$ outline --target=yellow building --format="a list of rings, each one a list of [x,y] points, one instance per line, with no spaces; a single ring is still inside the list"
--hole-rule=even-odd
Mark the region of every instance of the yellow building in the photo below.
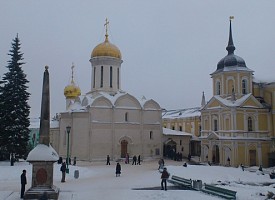
[[[201,110],[201,160],[210,162],[221,165],[226,165],[229,163],[233,166],[237,166],[241,164],[248,166],[257,166],[262,165],[266,167],[274,164],[274,160],[271,152],[274,151],[274,143],[271,139],[274,137],[275,123],[274,119],[275,107],[275,83],[261,83],[254,80],[253,71],[247,67],[245,61],[240,57],[234,54],[235,48],[232,37],[231,18],[230,25],[228,46],[226,48],[229,54],[219,61],[216,71],[211,74],[213,85],[213,96]]]
[[[164,149],[163,155],[166,157],[170,157],[171,155],[170,151],[181,153],[185,158],[189,154],[193,156],[199,156],[201,148],[199,139],[198,138],[200,135],[200,114],[201,116],[200,109],[202,107],[191,108],[174,110],[167,110],[163,111],[163,151]]]

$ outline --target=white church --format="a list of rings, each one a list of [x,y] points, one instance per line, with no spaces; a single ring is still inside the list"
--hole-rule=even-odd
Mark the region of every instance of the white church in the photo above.
[[[92,51],[90,60],[91,66],[91,90],[81,96],[81,89],[74,83],[73,66],[72,71],[71,83],[65,87],[64,92],[66,99],[66,111],[59,114],[59,122],[56,128],[51,128],[52,145],[59,155],[66,159],[68,150],[70,158],[76,157],[79,160],[91,161],[104,160],[108,154],[112,160],[117,160],[125,157],[128,152],[130,157],[140,155],[142,159],[147,158],[159,158],[162,154],[162,136],[163,132],[162,125],[162,110],[159,104],[152,99],[148,100],[145,97],[138,99],[132,95],[122,90],[121,83],[121,66],[123,62],[121,52],[116,46],[109,42],[107,24],[108,23],[106,19],[106,28],[105,41],[96,46]],[[69,134],[65,127],[71,127]]]

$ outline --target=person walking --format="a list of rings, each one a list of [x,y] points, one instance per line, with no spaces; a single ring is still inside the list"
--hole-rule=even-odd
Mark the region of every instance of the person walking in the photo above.
[[[137,158],[135,154],[133,157],[133,160],[132,165],[134,165],[135,164],[136,166]]]
[[[26,174],[26,170],[23,170],[21,176],[21,194],[20,198],[22,199],[24,196],[25,190],[25,186],[27,183]]]
[[[166,166],[165,168],[164,166],[163,171],[161,175],[161,180],[162,178],[161,183],[161,190],[165,190],[166,192],[167,188],[167,179],[169,178],[170,174],[168,172]]]
[[[120,176],[121,172],[121,166],[117,161],[116,170],[116,177]]]
[[[106,165],[110,165],[110,157],[111,156],[107,155],[107,161]]]
[[[61,182],[65,182],[66,170],[66,164],[64,161],[61,166],[60,170],[62,173],[62,177]]]
[[[139,163],[141,162],[141,158],[139,154],[138,156],[137,163],[138,165],[142,165]]]

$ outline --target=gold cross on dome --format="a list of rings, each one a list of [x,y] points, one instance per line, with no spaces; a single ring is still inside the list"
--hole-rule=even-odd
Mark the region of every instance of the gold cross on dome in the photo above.
[[[106,18],[104,26],[106,26],[106,35],[108,35],[108,28],[109,22],[107,18]]]
[[[74,83],[74,79],[73,81],[74,75],[74,67],[75,67],[73,62],[71,68],[72,72],[71,79],[71,83]]]

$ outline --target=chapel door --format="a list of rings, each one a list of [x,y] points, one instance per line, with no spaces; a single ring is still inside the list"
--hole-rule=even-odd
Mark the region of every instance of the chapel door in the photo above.
[[[249,156],[250,162],[250,166],[256,166],[256,150],[249,150]]]
[[[127,153],[127,148],[128,142],[126,140],[122,140],[121,143],[121,158],[125,158]]]

